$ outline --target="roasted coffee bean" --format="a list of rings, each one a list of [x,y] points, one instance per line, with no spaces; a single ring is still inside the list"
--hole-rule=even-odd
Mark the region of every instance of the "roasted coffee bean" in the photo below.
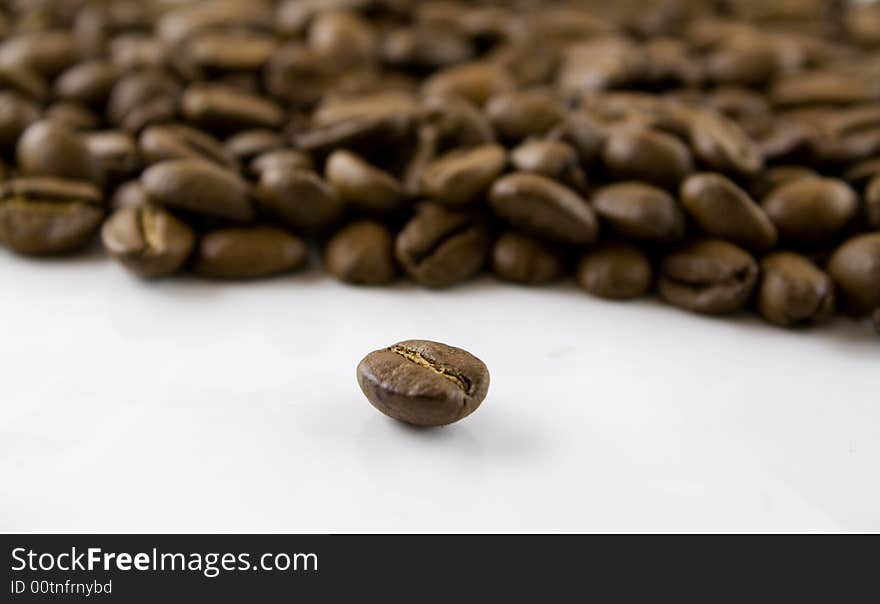
[[[679,239],[684,235],[685,221],[683,213],[671,195],[662,189],[646,184],[634,182],[624,182],[606,186],[597,190],[592,198],[592,204],[597,214],[611,226],[614,231],[623,236],[632,239],[651,241],[671,241]]]
[[[460,420],[474,412],[483,401],[488,391],[490,378],[486,365],[480,360],[464,350],[443,344],[424,340],[409,340],[369,353],[359,364],[357,370],[358,383],[369,402],[385,415],[409,424],[428,427],[448,425]]]
[[[120,209],[113,213],[104,224],[101,232],[104,248],[111,256],[136,275],[147,278],[163,277],[177,272],[187,260],[194,246],[195,234],[191,228],[166,210],[148,205]]]
[[[708,239],[687,244],[667,255],[662,261],[658,286],[659,293],[669,303],[687,310],[707,314],[726,314],[739,310],[747,304],[758,280],[759,269],[756,262],[749,254],[734,244],[722,240]]]
[[[433,288],[446,287],[469,279],[482,269],[486,262],[490,244],[490,234],[482,218],[469,212],[447,209],[436,204],[426,203],[419,206],[415,214],[398,235],[395,244],[396,258],[411,278],[418,283]]]
[[[203,236],[197,246],[192,269],[199,275],[217,279],[243,279],[264,277],[292,271],[303,268],[307,261],[307,249],[305,244],[298,238],[281,229],[263,226],[243,228],[229,228],[213,231]]]
[[[804,166],[784,165],[769,168],[757,175],[751,184],[750,189],[755,198],[762,199],[772,191],[778,187],[796,180],[819,177],[819,174],[813,170]]]
[[[412,118],[406,115],[382,115],[350,118],[339,122],[314,127],[306,131],[295,134],[292,141],[298,149],[323,157],[335,150],[341,148],[368,155],[393,146],[403,140],[412,128]]]
[[[208,0],[203,2],[174,4],[173,9],[165,11],[156,24],[156,32],[163,41],[172,44],[176,44],[202,31],[213,29],[235,28],[242,30],[271,30],[274,14],[269,3],[264,0]]]
[[[880,305],[880,232],[872,232],[850,238],[835,250],[828,264],[828,272],[836,285],[845,310],[850,313],[858,315],[865,315]]]
[[[592,165],[601,154],[607,137],[607,129],[597,121],[588,115],[569,114],[563,122],[548,133],[549,138],[558,139],[568,143],[576,150],[582,164],[587,166]]]
[[[226,140],[224,144],[226,152],[237,159],[245,165],[261,154],[282,149],[286,146],[286,142],[281,134],[267,129],[253,129],[242,131]]]
[[[100,183],[102,176],[99,165],[90,154],[81,136],[56,122],[49,120],[34,122],[22,134],[18,142],[16,153],[19,169],[23,175],[56,177],[66,179],[88,181]]]
[[[604,298],[620,300],[642,297],[650,291],[653,279],[653,273],[650,261],[644,252],[631,245],[619,243],[614,243],[601,246],[586,253],[578,266],[576,277],[578,285],[592,295]]]
[[[790,252],[776,252],[763,258],[761,262],[762,277],[757,296],[758,309],[763,317],[770,323],[785,327],[821,322],[828,319],[834,311],[834,285],[828,275],[804,256]]]
[[[510,156],[511,162],[517,171],[536,173],[561,182],[580,192],[585,192],[588,188],[587,176],[580,165],[580,159],[574,147],[562,141],[530,139],[525,141],[512,150]]]
[[[773,104],[784,106],[825,105],[844,105],[874,101],[880,98],[880,89],[877,82],[860,74],[837,70],[802,71],[781,78],[772,85],[768,93]]]
[[[880,307],[879,307],[874,311],[873,316],[873,321],[875,329],[879,334],[880,332]]]
[[[250,201],[247,183],[233,173],[202,160],[194,159],[180,159],[165,161],[155,164],[141,174],[141,183],[151,200],[163,206],[236,221],[248,221],[254,217],[254,209]]]
[[[213,163],[228,170],[238,171],[238,163],[233,155],[214,137],[208,133],[183,124],[165,124],[146,127],[141,133],[138,139],[138,149],[147,165],[169,160],[188,159],[202,159]]]
[[[565,257],[561,250],[553,245],[514,231],[507,231],[496,239],[492,252],[492,268],[495,275],[504,280],[527,285],[537,285],[552,282],[562,277],[565,271]]]
[[[49,106],[44,112],[44,118],[50,120],[75,132],[83,132],[96,129],[100,126],[100,118],[93,112],[83,105],[75,103],[59,101]]]
[[[45,101],[49,95],[49,88],[45,80],[40,74],[24,64],[0,63],[0,90],[18,95],[30,101],[39,102]]]
[[[500,138],[507,143],[517,143],[530,136],[541,136],[563,120],[564,115],[562,105],[547,91],[539,90],[505,92],[490,98],[486,105],[486,113]]]
[[[78,250],[90,242],[100,226],[104,215],[101,205],[102,198],[99,190],[90,183],[47,177],[8,180],[0,185],[0,240],[17,253],[32,255],[50,255],[68,253]]]
[[[436,132],[438,148],[445,149],[460,147],[470,147],[495,142],[496,138],[490,121],[477,105],[467,100],[451,94],[437,94],[427,96],[424,101],[424,119]]]
[[[354,12],[329,10],[318,14],[310,25],[307,36],[309,46],[321,60],[339,68],[353,67],[373,60],[378,52],[378,43],[375,32],[368,22]]]
[[[200,68],[213,73],[224,72],[240,72],[258,70],[264,67],[269,61],[279,42],[275,37],[255,32],[239,31],[205,31],[186,42],[184,53],[189,61]]]
[[[689,120],[689,140],[697,158],[710,168],[726,174],[753,176],[763,168],[764,159],[759,148],[735,122],[717,112],[705,110],[691,114]]]
[[[40,118],[40,109],[38,105],[10,91],[0,91],[0,155],[11,155],[20,136],[28,127]]]
[[[310,157],[302,151],[291,149],[279,149],[262,153],[254,158],[250,163],[249,168],[249,172],[258,177],[265,171],[271,169],[286,172],[297,170],[313,171],[315,167],[314,163]]]
[[[15,65],[24,65],[47,77],[53,77],[77,61],[80,56],[80,47],[75,37],[71,32],[59,30],[49,30],[20,33],[8,38],[0,46],[0,63]]]
[[[807,245],[827,243],[851,221],[858,211],[858,196],[844,181],[828,178],[810,178],[797,180],[778,187],[769,193],[762,203],[764,209],[777,228],[780,236],[784,241]]]
[[[395,266],[393,237],[387,227],[375,221],[359,221],[348,225],[339,230],[329,241],[326,247],[324,262],[327,271],[343,282],[364,285],[380,285],[392,282],[396,277],[397,270]]]
[[[101,59],[95,59],[76,64],[65,71],[55,80],[54,87],[56,96],[62,100],[80,103],[84,105],[98,107],[102,105],[108,98],[117,78],[117,73],[111,62]]]
[[[681,190],[681,204],[705,234],[731,241],[748,249],[756,251],[767,251],[775,246],[778,236],[776,228],[761,207],[751,199],[747,193],[723,175],[711,173],[700,173],[691,176],[682,183]]]
[[[491,189],[489,198],[491,207],[497,215],[515,227],[530,233],[563,243],[579,245],[588,245],[594,242],[598,235],[598,222],[591,206],[574,191],[543,176],[525,173],[513,173],[497,179]]]
[[[139,179],[124,182],[115,189],[110,199],[110,207],[115,210],[124,208],[145,206],[150,203],[149,197],[143,187]]]
[[[295,229],[314,233],[323,231],[334,224],[341,216],[344,210],[344,204],[334,190],[316,173],[306,170],[287,170],[276,165],[262,171],[255,194],[259,205],[276,216],[287,225]]]
[[[514,89],[515,84],[510,74],[498,65],[487,62],[470,62],[449,67],[435,73],[426,80],[423,85],[424,93],[430,95],[453,95],[461,97],[481,107],[492,96]]]
[[[871,229],[880,230],[880,174],[870,182],[865,191],[864,199],[865,215],[867,223]]]
[[[140,158],[135,140],[128,132],[108,130],[86,134],[82,139],[89,154],[98,167],[98,172],[106,178],[115,182],[133,176],[140,167]]]
[[[285,117],[279,106],[268,98],[219,85],[195,83],[185,91],[181,101],[182,114],[189,120],[202,126],[221,131],[237,131],[249,128],[273,128],[279,126]]]
[[[372,165],[356,154],[343,150],[339,150],[332,153],[327,160],[325,170],[327,181],[343,201],[358,209],[371,214],[380,214],[393,212],[399,209],[405,200],[403,186],[394,176]]]
[[[496,178],[503,170],[507,161],[506,151],[499,144],[490,144],[466,149],[461,149],[447,153],[427,165],[421,176],[421,194],[440,203],[453,206],[465,205],[477,199],[485,193]]]
[[[474,55],[475,50],[470,40],[458,31],[424,27],[393,29],[381,43],[381,55],[383,60],[391,65],[423,71],[438,69],[467,61]]]
[[[661,132],[636,128],[619,128],[612,132],[605,143],[602,154],[602,159],[607,170],[618,180],[636,180],[646,182],[667,188],[675,187],[694,170],[693,160],[687,147],[675,137]]]
[[[113,87],[107,102],[107,113],[110,123],[131,132],[138,132],[150,124],[171,121],[176,114],[178,107],[178,98],[181,92],[180,85],[173,77],[163,71],[153,69],[132,73],[119,79]]]

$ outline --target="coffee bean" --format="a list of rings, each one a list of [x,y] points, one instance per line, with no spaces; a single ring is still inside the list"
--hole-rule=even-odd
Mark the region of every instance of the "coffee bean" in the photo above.
[[[393,212],[399,209],[405,200],[402,184],[392,175],[372,165],[356,154],[343,150],[337,150],[329,156],[325,166],[326,179],[343,201],[358,209],[371,214],[380,214]]]
[[[445,154],[427,165],[421,177],[421,191],[423,195],[443,204],[454,206],[461,206],[474,201],[485,193],[495,179],[503,170],[507,161],[506,151],[500,145],[489,144],[466,149],[461,149]]]
[[[100,118],[92,111],[85,106],[77,103],[60,101],[52,104],[44,110],[44,118],[75,132],[83,132],[96,129],[100,126]]]
[[[249,128],[273,128],[279,126],[285,117],[279,106],[268,98],[219,85],[198,83],[192,85],[185,91],[181,100],[181,108],[184,116],[189,120],[202,126],[220,131],[233,132]]]
[[[340,218],[344,210],[344,205],[334,190],[316,173],[306,170],[285,170],[281,165],[262,170],[255,194],[260,205],[292,228],[313,233],[325,230]]]
[[[778,235],[775,227],[762,208],[750,198],[748,194],[725,176],[713,173],[699,173],[689,177],[681,186],[681,204],[705,234],[731,241],[748,249],[758,251],[767,251],[775,246]]]
[[[127,181],[119,185],[112,194],[110,201],[110,207],[115,210],[124,208],[145,206],[150,203],[149,197],[143,187],[139,179]]]
[[[490,205],[497,215],[514,226],[530,233],[563,243],[578,245],[588,245],[595,241],[598,235],[598,223],[593,210],[587,202],[576,193],[564,186],[537,174],[513,173],[497,179],[490,191]]]
[[[297,170],[314,171],[314,163],[308,155],[301,151],[292,149],[279,149],[262,153],[254,158],[250,163],[249,168],[249,172],[258,177],[265,171],[272,169],[287,172]]]
[[[865,214],[867,223],[871,229],[880,230],[880,174],[869,183],[866,189],[864,197]]]
[[[164,124],[146,127],[138,137],[138,148],[146,163],[153,164],[168,160],[193,159],[202,159],[215,164],[222,168],[232,171],[238,171],[238,163],[233,155],[214,137],[208,133],[183,124]]]
[[[71,32],[59,30],[49,30],[20,33],[6,39],[0,46],[0,63],[15,65],[24,65],[47,77],[53,77],[77,61],[80,56],[80,50],[77,40]]]
[[[790,252],[777,252],[764,257],[761,262],[762,277],[757,296],[758,307],[763,317],[772,324],[787,327],[820,322],[828,319],[834,311],[834,286],[830,278],[812,262],[802,255]]]
[[[38,105],[10,91],[0,91],[0,154],[9,156],[13,152],[21,134],[32,124],[40,118],[40,109]]]
[[[81,137],[69,129],[53,121],[44,120],[33,123],[22,134],[18,142],[16,153],[18,165],[22,174],[30,176],[45,176],[99,183],[101,179],[100,168],[89,153]]]
[[[827,243],[851,221],[858,210],[858,196],[844,181],[828,178],[813,178],[796,180],[776,188],[763,200],[762,205],[767,214],[776,226],[782,239],[789,242],[809,245]]]
[[[361,153],[369,156],[402,140],[410,132],[412,121],[411,116],[401,115],[355,117],[326,125],[318,126],[296,134],[293,139],[294,144],[298,149],[322,157],[339,148]]]
[[[240,72],[258,70],[267,64],[278,45],[278,40],[272,36],[255,32],[225,31],[205,31],[187,41],[184,51],[186,58],[195,65],[212,73],[225,72]]]
[[[762,199],[779,186],[798,180],[819,177],[818,173],[811,169],[803,166],[787,165],[768,168],[753,179],[750,189],[755,198]]]
[[[197,246],[193,265],[193,269],[198,275],[218,279],[244,279],[265,277],[292,271],[303,268],[307,261],[307,248],[301,240],[283,230],[272,227],[257,226],[244,228],[229,228],[213,231],[203,236]]]
[[[165,210],[147,205],[136,207],[129,207],[118,210],[112,214],[104,224],[102,230],[102,240],[105,250],[131,272],[146,278],[154,278],[166,276],[177,272],[188,258],[194,246],[195,236],[191,228]]]
[[[374,221],[360,221],[349,224],[338,231],[328,242],[325,252],[325,265],[327,270],[341,281],[352,284],[373,285],[380,285],[392,282],[396,277],[397,272],[394,259],[393,238],[386,226]]]
[[[717,112],[707,110],[692,113],[689,120],[689,140],[697,158],[713,170],[732,175],[754,175],[762,169],[764,160],[758,147],[736,123]]]
[[[421,340],[407,340],[386,348],[371,352],[359,364],[357,370],[358,383],[370,403],[383,413],[397,420],[414,425],[429,427],[447,425],[460,420],[474,412],[483,401],[488,391],[490,378],[486,364],[464,350],[436,342]]]
[[[773,77],[779,63],[776,50],[766,37],[757,34],[733,37],[707,57],[706,66],[706,73],[710,80],[717,84],[723,84],[743,86],[761,86]]]
[[[835,250],[828,263],[828,272],[837,286],[845,311],[858,315],[865,315],[880,305],[880,232],[872,232],[851,237]]]
[[[510,74],[497,65],[487,62],[470,62],[449,67],[435,73],[426,80],[423,85],[423,92],[428,95],[452,95],[459,96],[481,107],[490,97],[513,89],[515,84]]]
[[[632,245],[619,243],[611,243],[587,252],[578,266],[576,277],[578,285],[591,294],[599,297],[620,300],[642,297],[650,291],[653,278],[651,263],[645,253]]]
[[[817,105],[843,105],[874,101],[880,96],[877,82],[858,74],[818,69],[818,70],[798,72],[784,77],[775,82],[768,93],[772,102],[781,106]]]
[[[151,200],[163,206],[236,221],[248,221],[254,218],[254,210],[250,202],[247,184],[235,174],[202,160],[194,159],[179,159],[165,161],[155,164],[141,174],[141,183]]]
[[[83,136],[83,142],[89,155],[98,166],[98,172],[106,178],[115,182],[133,176],[140,167],[140,157],[135,139],[127,132],[116,130],[110,130],[89,133]]]
[[[496,239],[492,252],[492,268],[495,275],[507,281],[529,285],[537,285],[552,282],[562,277],[565,271],[565,258],[560,249],[553,245],[514,231],[507,231]]]
[[[42,102],[49,97],[49,88],[43,76],[26,65],[21,63],[0,63],[0,87],[4,92],[13,93],[29,101]]]
[[[163,13],[156,24],[156,32],[162,40],[173,45],[193,36],[202,31],[227,27],[234,27],[241,30],[270,30],[274,19],[274,14],[269,3],[264,0],[208,0],[203,2],[175,4],[172,9]]]
[[[585,192],[588,188],[587,176],[580,165],[580,160],[575,148],[567,143],[556,140],[547,140],[529,139],[519,145],[511,151],[511,162],[517,171],[536,173],[561,182],[580,192]]]
[[[224,141],[224,147],[227,153],[246,165],[259,155],[269,152],[283,149],[287,145],[282,135],[274,131],[266,129],[252,129],[242,131]]]
[[[549,92],[541,90],[503,92],[490,98],[486,105],[486,113],[500,138],[507,143],[517,143],[531,136],[541,136],[562,120],[564,116],[562,106]]]
[[[373,59],[379,50],[376,35],[369,23],[356,13],[347,11],[326,11],[318,14],[310,25],[307,36],[309,46],[319,58],[341,69],[358,65]]]
[[[488,118],[476,104],[452,94],[434,94],[426,97],[424,101],[424,121],[434,128],[437,138],[437,146],[442,149],[446,149],[458,147],[472,147],[495,142],[496,138],[491,124]]]
[[[476,52],[469,39],[457,31],[418,26],[416,27],[395,29],[388,34],[381,43],[381,56],[385,62],[395,66],[422,71],[438,69],[467,61]]]
[[[613,131],[605,142],[602,157],[606,169],[618,180],[635,180],[647,182],[661,187],[670,188],[675,187],[694,170],[692,157],[686,146],[675,137],[661,132],[636,128],[620,128]]]
[[[177,112],[179,96],[181,92],[179,83],[166,72],[154,69],[128,74],[119,79],[113,87],[107,102],[107,113],[110,123],[131,132],[138,132],[148,125],[172,120]]]
[[[667,255],[662,261],[658,286],[659,293],[669,303],[687,310],[707,314],[727,314],[741,309],[749,301],[758,279],[758,267],[754,259],[746,252],[734,244],[716,239],[708,239],[689,243]]]
[[[395,244],[396,258],[411,278],[418,283],[433,288],[441,288],[465,281],[480,271],[486,262],[490,244],[490,234],[481,217],[468,212],[452,210],[435,204],[426,203],[420,205],[412,219],[407,223],[397,237]]]
[[[102,200],[100,191],[90,183],[47,177],[8,180],[0,185],[0,240],[17,253],[32,255],[50,255],[68,253],[78,250],[89,243],[100,226],[104,213],[100,205]]]
[[[605,186],[596,191],[592,199],[593,206],[597,214],[610,225],[615,232],[630,239],[653,241],[671,241],[679,239],[684,235],[685,224],[684,215],[671,195],[662,189],[646,184],[635,182],[626,182]]]
[[[95,59],[76,64],[69,68],[58,76],[54,83],[54,90],[57,97],[62,100],[80,103],[84,105],[98,107],[102,105],[108,98],[117,78],[117,73],[111,62],[101,59]]]

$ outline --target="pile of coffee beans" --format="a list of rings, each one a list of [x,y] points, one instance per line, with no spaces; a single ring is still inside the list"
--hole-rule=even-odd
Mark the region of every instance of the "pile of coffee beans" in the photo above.
[[[186,271],[212,279],[259,278],[303,268],[317,248],[328,273],[347,283],[380,286],[404,277],[429,288],[451,287],[487,270],[506,281],[537,286],[571,276],[591,295],[620,300],[656,294],[671,305],[699,313],[722,314],[753,308],[771,324],[789,327],[817,323],[837,313],[880,319],[880,3],[837,0],[485,0],[4,0],[0,7],[0,242],[19,255],[54,255],[78,252],[99,236],[107,253],[133,274],[154,279]]]

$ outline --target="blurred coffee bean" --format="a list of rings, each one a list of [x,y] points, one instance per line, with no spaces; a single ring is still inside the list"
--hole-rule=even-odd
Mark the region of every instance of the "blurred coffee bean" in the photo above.
[[[250,201],[247,183],[234,173],[199,159],[176,159],[159,162],[146,169],[141,176],[141,183],[151,200],[160,205],[205,215],[237,221],[248,221],[254,218],[254,209]]]
[[[258,129],[244,130],[228,138],[223,145],[227,153],[243,164],[248,165],[255,157],[268,152],[282,149],[287,145],[282,135],[272,130],[256,128]]]
[[[185,159],[201,159],[215,164],[227,170],[238,171],[238,164],[236,160],[215,137],[204,131],[182,124],[171,123],[160,125],[149,126],[142,131],[138,139],[138,150],[147,164],[153,164],[168,160]]]
[[[735,122],[714,111],[699,111],[690,116],[689,137],[691,145],[698,159],[712,169],[726,174],[739,175],[754,175],[763,168],[763,157],[758,147]]]
[[[489,199],[491,207],[498,216],[514,227],[535,235],[563,243],[578,245],[588,245],[594,242],[598,235],[598,222],[591,206],[579,195],[570,189],[543,176],[526,173],[512,173],[496,180],[491,189]]]
[[[214,84],[193,84],[184,93],[181,102],[182,114],[190,121],[215,131],[234,132],[249,128],[272,128],[281,125],[284,115],[282,109],[273,101],[265,97]]]
[[[202,237],[197,245],[192,267],[195,273],[201,276],[218,279],[245,279],[265,277],[297,270],[303,268],[307,262],[307,249],[305,244],[298,238],[279,228],[258,226],[243,228],[229,228],[212,231]]]
[[[851,221],[858,210],[858,196],[844,181],[828,178],[812,178],[795,180],[772,190],[762,202],[762,206],[779,231],[779,235],[784,241],[808,245],[827,243]]]
[[[30,101],[11,91],[0,91],[0,154],[8,156],[13,154],[20,135],[32,124],[40,118],[40,107],[35,103]]]
[[[69,68],[59,75],[54,84],[55,95],[62,100],[74,102],[89,106],[99,107],[105,103],[109,96],[118,74],[110,62],[100,59],[94,59],[78,63]]]
[[[104,215],[101,205],[102,199],[100,191],[90,183],[50,177],[11,179],[0,184],[0,240],[17,253],[31,255],[50,255],[74,252],[84,247],[90,242],[101,225]]]
[[[293,229],[314,233],[323,231],[334,224],[342,215],[344,208],[343,202],[332,188],[317,173],[306,170],[287,170],[279,165],[262,170],[255,193],[259,205]]]
[[[440,203],[452,206],[462,206],[475,200],[486,192],[496,177],[500,175],[507,163],[507,155],[504,148],[496,144],[489,144],[452,151],[437,158],[426,166],[421,176],[421,194]]]
[[[578,266],[576,276],[578,285],[590,294],[604,298],[620,300],[642,297],[650,291],[653,279],[653,273],[650,261],[645,253],[630,244],[612,243],[603,245],[586,253]]]
[[[410,277],[419,284],[433,288],[442,288],[470,279],[482,269],[486,262],[491,241],[489,232],[482,218],[469,212],[449,209],[432,203],[426,203],[419,206],[415,214],[398,235],[395,244],[396,258]]]
[[[588,179],[580,164],[580,159],[575,148],[567,143],[556,140],[550,140],[528,139],[513,149],[510,155],[511,162],[517,171],[536,173],[561,182],[580,192],[585,192],[588,188]]]
[[[102,179],[100,167],[91,155],[81,136],[55,121],[45,120],[33,123],[22,134],[18,142],[16,154],[19,169],[24,176],[46,176],[100,183]]]
[[[492,251],[492,269],[495,275],[504,280],[527,285],[539,285],[557,280],[564,275],[566,262],[563,252],[553,245],[515,231],[506,231],[496,239]]]
[[[486,113],[502,141],[512,144],[517,143],[530,136],[539,136],[544,134],[563,119],[563,109],[560,103],[549,91],[541,90],[503,92],[490,98],[486,105]]]
[[[278,45],[278,40],[273,36],[254,32],[240,31],[212,31],[208,30],[187,41],[184,52],[187,59],[200,68],[214,73],[251,71],[261,69],[267,64]]]
[[[673,197],[662,189],[650,185],[637,182],[622,182],[603,187],[596,191],[592,198],[592,205],[598,215],[611,226],[616,233],[631,239],[651,241],[671,241],[679,239],[684,235],[685,225],[684,215]]]
[[[737,311],[747,304],[758,280],[759,270],[754,258],[736,245],[718,239],[707,239],[689,243],[663,257],[658,284],[659,294],[670,304],[695,312],[707,314],[725,314]]]
[[[29,100],[39,102],[45,101],[49,95],[49,87],[43,76],[23,63],[0,63],[0,88],[4,92],[15,93]]]
[[[107,116],[111,124],[132,132],[138,132],[150,124],[172,120],[178,111],[178,101],[181,91],[180,84],[167,73],[157,70],[146,70],[122,76],[114,85],[107,103]]]
[[[320,12],[309,26],[307,37],[309,46],[321,60],[342,69],[373,61],[378,53],[378,42],[374,31],[370,24],[356,13],[347,11],[332,11]]]
[[[308,155],[301,151],[293,149],[276,149],[278,150],[268,151],[260,154],[251,161],[249,167],[249,172],[259,179],[260,174],[265,171],[271,169],[277,170],[281,172],[288,172],[296,170],[304,170],[309,171],[315,168],[314,163]]]
[[[327,181],[343,201],[358,209],[371,214],[380,214],[393,212],[400,208],[405,199],[402,185],[394,176],[370,164],[360,156],[344,150],[339,150],[332,153],[327,160],[325,169]]]
[[[98,170],[105,179],[115,182],[133,176],[140,167],[140,159],[135,138],[126,132],[117,130],[109,130],[88,133],[81,136],[89,155],[98,166]]]
[[[762,199],[779,186],[798,180],[819,177],[817,172],[805,166],[785,165],[768,168],[755,177],[752,182],[750,188],[753,195],[758,199]]]
[[[479,106],[483,105],[490,98],[500,93],[512,90],[515,85],[511,76],[499,66],[488,62],[469,62],[446,68],[435,73],[425,80],[422,90],[426,95],[454,95],[459,96]]]
[[[420,71],[428,71],[442,68],[467,61],[474,55],[475,50],[470,40],[459,32],[446,29],[422,27],[394,29],[381,41],[381,55],[383,60],[390,65]]]
[[[143,187],[139,179],[133,179],[125,182],[117,186],[113,192],[110,199],[110,208],[116,210],[124,208],[145,206],[150,203],[149,197]]]
[[[846,241],[835,250],[828,264],[828,272],[836,285],[844,308],[847,312],[857,315],[865,315],[880,305],[880,231],[855,236]]]
[[[375,221],[358,221],[350,224],[337,231],[326,245],[324,256],[324,264],[328,272],[343,282],[364,285],[380,285],[392,282],[396,277],[397,270],[395,265],[393,237],[387,227]]]
[[[880,174],[877,177],[873,178],[866,188],[864,198],[864,208],[866,221],[870,228],[876,230],[880,230]]]
[[[75,63],[80,57],[80,48],[74,35],[70,32],[59,30],[49,30],[36,32],[20,33],[6,39],[0,46],[0,63],[25,66],[49,78],[54,77],[66,68]]]
[[[122,208],[113,213],[104,224],[102,230],[102,241],[105,249],[111,256],[134,274],[147,278],[163,277],[177,272],[187,260],[194,246],[195,236],[191,228],[167,211],[153,206],[144,206]]]
[[[687,147],[675,137],[658,131],[646,130],[635,128],[620,128],[613,131],[605,142],[602,157],[605,167],[616,180],[635,180],[647,182],[665,188],[674,188],[694,170],[693,160]]]
[[[748,194],[725,176],[713,173],[699,173],[691,176],[681,184],[681,204],[706,235],[728,240],[754,251],[767,251],[775,246],[778,236],[776,228],[762,208],[750,198]]]
[[[762,275],[757,297],[758,308],[761,314],[768,322],[784,327],[788,327],[820,322],[828,319],[834,311],[834,286],[830,278],[806,257],[792,252],[775,252],[763,258],[761,262]]]

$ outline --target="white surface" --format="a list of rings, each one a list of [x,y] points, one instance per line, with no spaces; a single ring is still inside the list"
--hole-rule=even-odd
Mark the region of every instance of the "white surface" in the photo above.
[[[444,292],[431,292],[404,285],[388,290],[344,287],[315,272],[263,282],[224,285],[187,280],[142,284],[99,255],[64,261],[31,261],[0,254],[0,530],[257,531],[880,530],[880,342],[866,326],[840,320],[829,327],[795,334],[767,327],[754,319],[720,320],[697,317],[652,302],[613,304],[591,299],[570,285],[537,290],[500,285],[489,279]],[[464,347],[483,359],[493,372],[489,397],[474,415],[453,427],[430,430],[411,429],[379,415],[362,397],[353,373],[363,354],[405,338],[429,338]]]

